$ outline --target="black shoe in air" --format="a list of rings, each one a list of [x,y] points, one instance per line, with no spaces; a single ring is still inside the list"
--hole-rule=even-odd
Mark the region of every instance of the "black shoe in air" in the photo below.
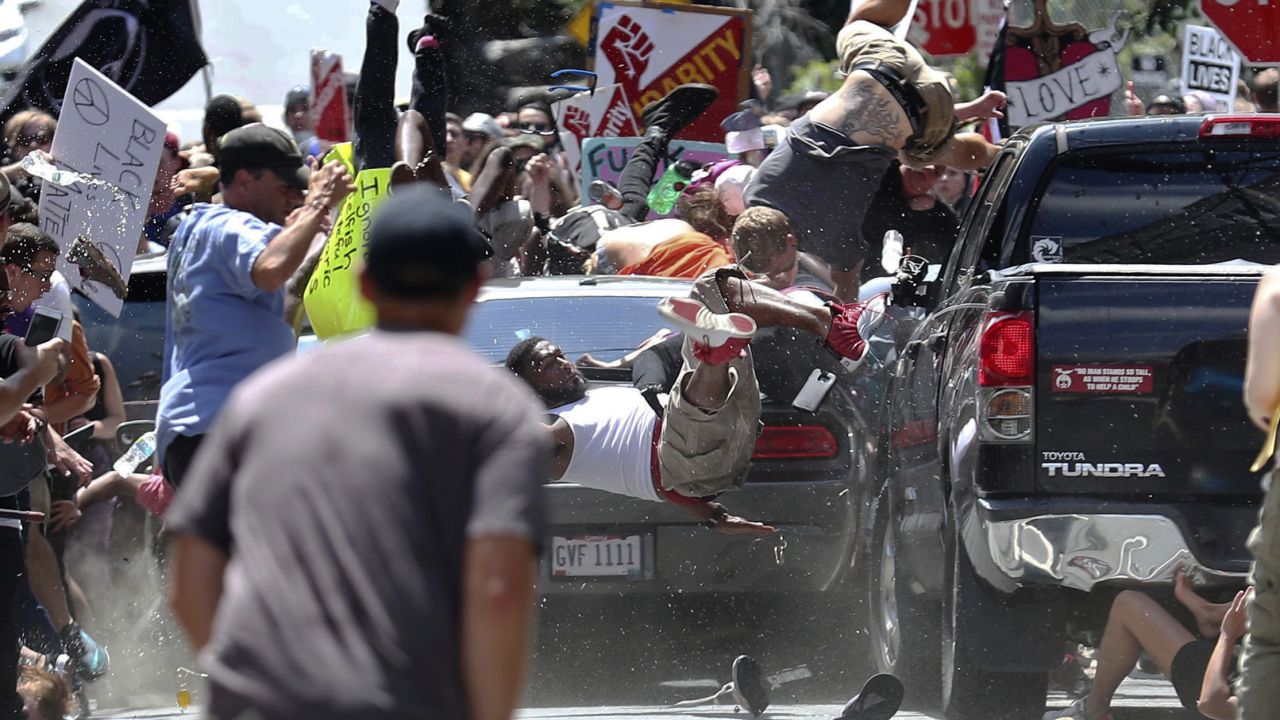
[[[767,684],[759,664],[751,657],[743,655],[736,658],[732,666],[733,695],[737,703],[754,717],[758,717],[769,707],[769,698]]]
[[[646,105],[641,112],[642,121],[646,128],[659,127],[669,135],[675,135],[705,111],[718,97],[719,92],[715,87],[707,84],[689,83],[677,87],[665,96]]]
[[[877,674],[867,681],[860,692],[847,703],[837,720],[889,720],[899,711],[904,695],[904,686],[898,678],[890,674]]]

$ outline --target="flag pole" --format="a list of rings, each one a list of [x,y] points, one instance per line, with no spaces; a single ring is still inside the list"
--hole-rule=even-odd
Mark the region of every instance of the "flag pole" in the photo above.
[[[203,40],[202,23],[198,0],[189,0],[194,27],[197,38],[203,48]],[[212,76],[211,63],[207,63],[201,69],[201,73],[203,82],[206,100],[206,104],[212,99]]]

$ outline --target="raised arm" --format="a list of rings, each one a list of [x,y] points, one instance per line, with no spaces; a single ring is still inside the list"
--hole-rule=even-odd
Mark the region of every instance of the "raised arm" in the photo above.
[[[273,293],[283,287],[302,264],[313,241],[329,212],[354,190],[354,183],[345,166],[339,161],[334,161],[312,173],[306,203],[300,211],[292,216],[292,220],[267,246],[258,257],[252,268],[252,279],[257,288]]]
[[[1247,630],[1247,599],[1252,592],[1251,588],[1237,593],[1222,621],[1219,637],[1205,672],[1201,694],[1197,703],[1197,711],[1214,720],[1233,720],[1237,715],[1238,702],[1232,691],[1229,676],[1233,661],[1235,645]]]

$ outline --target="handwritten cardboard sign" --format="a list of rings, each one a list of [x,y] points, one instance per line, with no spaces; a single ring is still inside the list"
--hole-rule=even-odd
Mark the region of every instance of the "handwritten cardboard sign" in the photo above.
[[[602,179],[616,186],[620,174],[634,148],[642,142],[643,138],[629,137],[625,138],[589,138],[583,143],[582,150],[581,187],[586,188],[596,179]],[[728,159],[730,156],[724,144],[676,140],[670,143],[669,155],[675,161],[686,159],[702,165]],[[665,170],[665,164],[660,164],[654,178],[660,176]],[[648,217],[653,219],[672,215],[657,215],[651,211]]]
[[[317,266],[304,292],[304,306],[316,335],[323,339],[350,333],[370,327],[375,319],[372,306],[360,294],[359,277],[374,211],[389,194],[390,169],[371,169],[360,172],[355,178],[356,191],[345,199]]]
[[[84,61],[75,60],[52,148],[57,167],[95,177],[102,183],[75,183],[67,187],[45,182],[39,204],[40,228],[58,242],[61,250],[58,267],[68,282],[116,318],[122,310],[133,261],[142,233],[162,151],[166,126],[149,108]]]
[[[1232,112],[1240,71],[1240,58],[1225,38],[1213,28],[1188,25],[1184,26],[1181,94],[1185,96],[1193,91],[1201,91],[1211,96],[1221,104],[1220,111]]]

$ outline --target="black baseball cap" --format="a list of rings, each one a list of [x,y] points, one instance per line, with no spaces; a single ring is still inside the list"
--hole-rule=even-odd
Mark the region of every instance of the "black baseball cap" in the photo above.
[[[474,222],[473,214],[468,206],[447,200],[438,189],[423,186],[402,188],[377,210],[371,226],[366,259],[366,270],[376,286],[390,295],[403,298],[439,297],[454,294],[475,278],[480,262],[492,256],[492,248]]]
[[[298,105],[310,105],[311,101],[311,91],[309,87],[305,86],[295,86],[286,93],[284,104],[286,108]]]
[[[230,181],[238,169],[269,169],[289,186],[301,190],[307,190],[311,171],[304,162],[297,144],[289,134],[261,123],[255,123],[232,130],[219,140],[219,164],[225,180]]]

